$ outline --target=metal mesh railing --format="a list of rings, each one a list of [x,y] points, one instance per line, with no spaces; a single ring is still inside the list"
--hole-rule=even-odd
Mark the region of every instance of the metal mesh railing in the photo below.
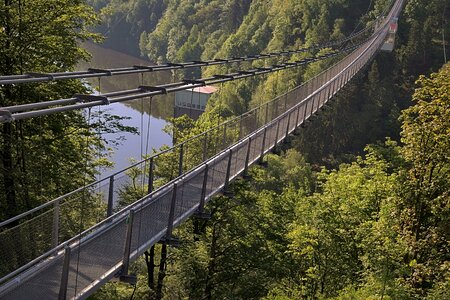
[[[306,87],[302,86],[259,106],[240,116],[218,125],[203,133],[153,155],[146,159],[108,177],[102,179],[47,203],[29,212],[0,224],[0,244],[4,245],[0,253],[0,278],[27,266],[33,260],[47,254],[52,249],[102,220],[110,216],[115,212],[145,196],[155,189],[167,183],[229,147],[261,126],[273,120],[295,104],[300,94],[305,98],[307,94]],[[24,239],[21,232],[37,238],[24,240],[23,247],[18,247],[17,243]],[[8,228],[13,222],[20,223],[13,227]],[[305,85],[312,91],[310,81]],[[23,250],[31,247],[33,251]]]
[[[257,161],[315,113],[368,63],[384,41],[386,30],[373,38],[335,65],[304,84],[266,104],[135,165],[123,173],[114,175],[97,184],[71,194],[68,200],[64,198],[52,203],[36,216],[0,233],[2,248],[0,254],[2,261],[11,260],[1,271],[8,272],[14,266],[25,264],[18,258],[30,249],[13,249],[13,244],[23,240],[25,244],[37,245],[37,253],[28,257],[44,254],[21,269],[19,274],[0,287],[0,299],[28,299],[32,297],[55,298],[60,296],[85,298],[97,287],[121,271],[126,272],[126,266],[163,237],[170,238],[173,228],[204,206],[213,195],[228,187],[229,182],[247,170],[249,166]],[[91,222],[101,221],[78,235],[82,231],[92,224],[79,221],[88,204],[93,206]],[[398,0],[390,16],[396,16],[404,1]],[[54,248],[55,236],[60,240],[70,238]],[[142,198],[128,205],[126,197]],[[55,233],[55,222],[59,224],[58,233]],[[121,208],[120,212],[113,213],[116,206]],[[36,233],[27,235],[27,228]],[[160,187],[152,193],[153,187]]]

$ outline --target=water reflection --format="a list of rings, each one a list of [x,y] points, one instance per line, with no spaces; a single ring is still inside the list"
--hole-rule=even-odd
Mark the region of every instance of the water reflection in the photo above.
[[[130,159],[140,160],[143,154],[151,153],[152,148],[158,148],[165,144],[172,145],[171,136],[161,130],[167,125],[167,119],[173,116],[174,110],[173,106],[174,100],[173,94],[156,96],[152,99],[147,98],[118,103],[100,107],[95,109],[113,115],[123,116],[131,118],[123,121],[123,125],[137,128],[139,135],[126,132],[102,134],[102,137],[108,141],[108,146],[113,152],[110,160],[116,164],[112,169],[102,170],[101,177],[103,178],[117,171],[126,167],[130,164]],[[156,72],[154,73],[124,75],[109,77],[104,77],[100,79],[92,78],[88,80],[91,85],[98,88],[101,93],[130,89],[134,89],[140,85],[154,85],[171,82],[171,72]],[[79,63],[78,70],[85,70],[90,67],[101,68],[114,68],[127,67],[135,65],[151,65],[148,61],[125,54],[90,43],[84,43],[83,47],[92,55],[91,63]]]

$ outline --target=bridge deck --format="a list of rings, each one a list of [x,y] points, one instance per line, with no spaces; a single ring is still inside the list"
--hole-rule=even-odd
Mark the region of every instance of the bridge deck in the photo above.
[[[295,130],[324,105],[356,74],[372,59],[384,40],[387,30],[386,25],[383,30],[337,64],[310,81],[314,84],[305,84],[293,90],[287,96],[294,100],[292,106],[286,107],[276,118],[203,163],[193,170],[169,183],[107,219],[82,234],[73,242],[66,245],[70,250],[67,278],[67,298],[86,298],[105,282],[119,274],[125,260],[134,261],[147,249],[166,235],[172,226],[177,226],[197,211],[203,194],[206,202],[226,187],[229,182],[242,174],[248,165],[252,165]],[[54,299],[60,297],[60,289],[62,282],[65,257],[64,250],[50,255],[35,265],[0,287],[0,299]],[[389,17],[397,16],[404,0],[397,0]],[[131,238],[127,240],[130,225],[132,230]],[[130,256],[124,257],[128,245]],[[134,217],[129,221],[130,210]]]

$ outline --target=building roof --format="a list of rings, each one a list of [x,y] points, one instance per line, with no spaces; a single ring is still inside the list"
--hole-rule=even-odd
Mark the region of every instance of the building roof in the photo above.
[[[202,87],[198,87],[193,89],[189,89],[186,91],[197,92],[195,93],[206,94],[212,94],[218,91],[218,88],[217,88],[213,86],[204,86]]]

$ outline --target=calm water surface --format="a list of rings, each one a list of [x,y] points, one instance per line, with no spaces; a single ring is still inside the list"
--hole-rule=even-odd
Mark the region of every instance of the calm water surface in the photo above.
[[[150,99],[135,100],[93,108],[93,111],[106,113],[131,118],[123,121],[123,125],[135,127],[139,134],[134,134],[126,132],[105,133],[101,136],[108,141],[108,146],[113,152],[109,159],[114,163],[114,167],[106,170],[100,170],[102,179],[130,165],[130,160],[141,160],[142,154],[151,153],[153,148],[158,148],[164,145],[172,145],[171,136],[161,130],[166,126],[168,118],[173,116],[173,95],[153,97],[150,106]],[[110,78],[90,79],[89,84],[97,89],[102,93],[135,88],[142,84],[152,85],[170,82],[171,76],[167,71],[158,73],[141,75],[139,74],[115,76]],[[90,43],[82,45],[93,55],[90,63],[82,63],[77,68],[85,71],[88,67],[103,68],[113,68],[137,65],[150,65],[150,62]]]

